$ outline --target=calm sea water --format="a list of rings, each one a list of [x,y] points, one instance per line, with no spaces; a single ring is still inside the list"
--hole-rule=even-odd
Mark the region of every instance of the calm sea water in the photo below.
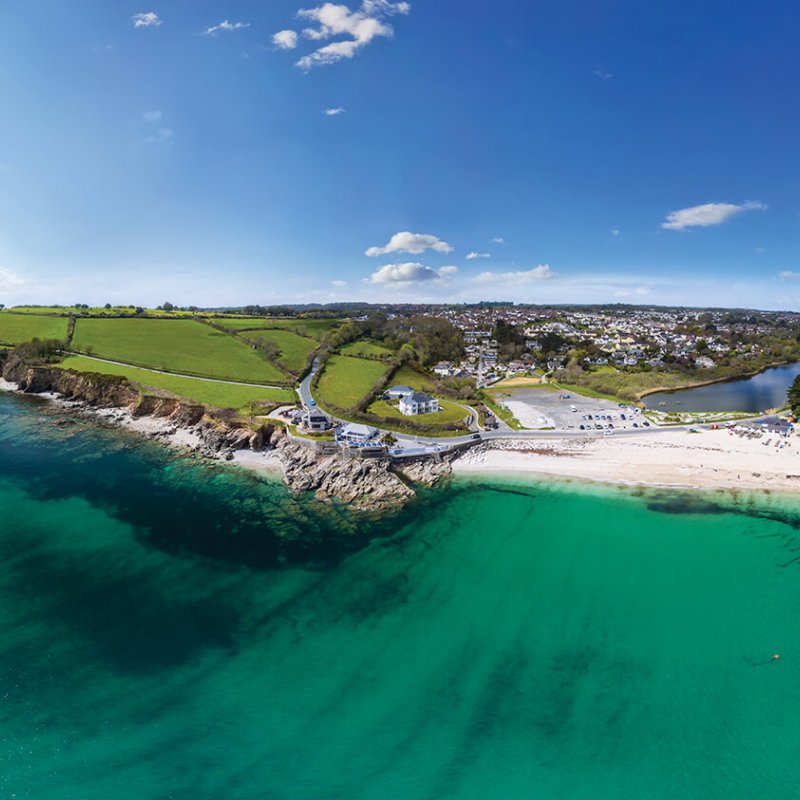
[[[649,395],[644,399],[648,408],[665,411],[684,411],[697,412],[730,411],[758,413],[783,406],[786,402],[787,391],[795,378],[800,372],[800,363],[797,363],[769,369],[753,377],[673,392],[660,392]]]
[[[794,797],[800,774],[800,507],[786,500],[686,495],[464,481],[431,495],[400,516],[379,520],[289,498],[281,486],[167,457],[158,447],[84,425],[58,426],[62,411],[0,394],[0,797],[30,800],[226,799],[343,800],[738,798]]]

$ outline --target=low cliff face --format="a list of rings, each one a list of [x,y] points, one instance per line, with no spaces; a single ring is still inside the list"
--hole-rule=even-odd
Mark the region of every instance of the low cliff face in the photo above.
[[[54,393],[64,398],[82,402],[93,408],[120,408],[136,417],[149,416],[163,419],[176,427],[185,428],[197,434],[204,444],[196,449],[204,456],[230,458],[235,450],[250,449],[255,451],[274,450],[281,464],[286,485],[294,492],[314,491],[319,499],[337,499],[363,509],[382,509],[395,507],[415,497],[416,493],[408,482],[430,485],[451,472],[448,460],[436,462],[428,460],[397,467],[385,460],[347,457],[340,453],[325,455],[292,440],[282,428],[267,424],[255,429],[243,424],[222,420],[209,414],[203,406],[184,403],[176,399],[143,395],[124,378],[64,370],[47,366],[29,366],[7,358],[0,362],[3,378],[16,384],[25,393]]]

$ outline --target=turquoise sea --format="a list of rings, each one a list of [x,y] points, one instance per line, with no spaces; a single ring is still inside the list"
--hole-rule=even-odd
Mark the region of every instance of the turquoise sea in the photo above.
[[[44,402],[0,394],[0,797],[24,800],[484,800],[765,798],[797,796],[800,769],[800,501],[774,496],[695,495],[505,481],[457,481],[393,517],[376,518],[290,497],[282,487],[233,470],[197,465],[129,435],[93,427]]]

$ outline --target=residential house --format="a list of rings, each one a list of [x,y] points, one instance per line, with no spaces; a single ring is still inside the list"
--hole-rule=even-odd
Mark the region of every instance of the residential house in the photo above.
[[[439,410],[439,401],[435,398],[423,393],[415,392],[410,395],[402,398],[399,404],[399,409],[403,415],[412,416],[435,412]]]
[[[380,433],[378,429],[369,426],[353,423],[344,426],[339,433],[339,438],[348,444],[353,445],[357,445],[364,444],[375,438]]]

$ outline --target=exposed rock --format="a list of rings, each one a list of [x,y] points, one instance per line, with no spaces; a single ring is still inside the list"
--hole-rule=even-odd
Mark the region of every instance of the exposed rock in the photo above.
[[[452,474],[451,460],[447,458],[436,459],[428,458],[411,462],[403,462],[395,465],[394,470],[406,480],[428,486],[432,486],[442,478]]]
[[[309,448],[291,441],[282,431],[278,436],[272,436],[282,467],[286,483],[293,492],[315,491],[317,498],[324,499],[335,498],[349,503],[358,508],[380,509],[395,506],[414,497],[416,493],[392,472],[388,461],[375,459],[346,458],[341,454],[323,456]]]

